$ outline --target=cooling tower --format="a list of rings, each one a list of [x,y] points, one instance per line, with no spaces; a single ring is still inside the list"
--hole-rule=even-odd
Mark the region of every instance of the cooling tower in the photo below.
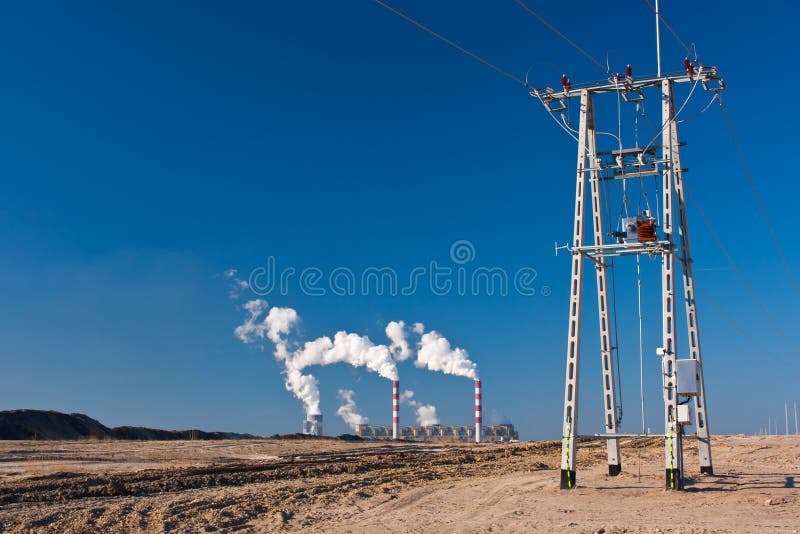
[[[321,414],[308,414],[306,419],[303,423],[303,434],[318,436],[323,436],[323,428],[322,424],[323,418]]]

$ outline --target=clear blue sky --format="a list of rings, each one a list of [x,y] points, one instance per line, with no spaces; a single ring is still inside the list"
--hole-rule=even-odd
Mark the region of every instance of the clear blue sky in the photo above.
[[[246,274],[274,256],[279,267],[317,268],[389,266],[404,274],[433,260],[450,267],[449,245],[460,238],[475,244],[474,266],[537,269],[536,288],[550,287],[550,296],[438,296],[422,289],[412,296],[306,296],[296,289],[264,297],[273,305],[296,307],[302,318],[302,340],[346,329],[385,343],[382,328],[389,320],[422,321],[469,351],[482,373],[487,419],[514,421],[524,438],[555,438],[561,429],[569,260],[553,254],[553,243],[569,241],[573,214],[575,146],[523,89],[367,1],[349,2],[9,2],[0,7],[0,46],[2,50],[0,253],[0,409],[35,408],[87,413],[110,425],[132,424],[171,428],[197,427],[264,434],[298,431],[303,409],[285,390],[271,353],[244,346],[231,333],[245,316],[240,307],[250,294],[231,301],[223,271],[233,267]],[[711,432],[755,432],[770,415],[783,420],[783,399],[798,399],[798,301],[772,245],[718,108],[682,126],[687,183],[773,319],[759,311],[692,208],[689,212],[698,280],[717,303],[747,332],[742,336],[702,294],[699,301]],[[664,14],[683,38],[695,42],[703,62],[718,65],[728,84],[725,100],[794,273],[800,277],[793,142],[788,133],[799,117],[789,89],[798,83],[793,3],[745,11],[733,2],[663,1]],[[530,69],[533,84],[557,86],[563,71],[575,82],[599,79],[603,73],[511,2],[397,0],[392,4],[521,77]],[[607,54],[616,71],[631,63],[638,74],[655,72],[653,18],[644,2],[629,0],[611,3],[575,2],[568,9],[533,0],[530,5],[603,62]],[[371,422],[389,424],[389,384],[378,376],[342,366],[311,370],[320,380],[328,433],[346,431],[335,414],[337,389],[351,389]],[[619,269],[624,431],[639,430],[638,365],[633,264]],[[418,400],[438,405],[443,423],[464,425],[471,420],[471,384],[465,379],[423,372],[408,362],[401,367],[403,386],[415,390]],[[662,428],[658,365],[654,351],[660,337],[657,262],[645,263],[647,426]],[[587,315],[582,387],[583,430],[601,429],[599,356],[594,315]],[[685,53],[664,33],[665,70],[680,70]],[[709,100],[701,93],[688,106],[693,114]],[[594,282],[590,279],[586,312],[594,312]],[[615,130],[615,102],[603,124]]]

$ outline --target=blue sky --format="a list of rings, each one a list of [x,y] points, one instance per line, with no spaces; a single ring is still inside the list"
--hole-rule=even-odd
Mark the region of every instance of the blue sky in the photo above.
[[[273,305],[295,307],[303,318],[300,340],[348,329],[384,344],[383,327],[389,320],[422,321],[471,353],[482,374],[487,419],[514,421],[524,438],[554,438],[560,434],[569,267],[567,255],[554,256],[552,243],[569,241],[573,214],[575,146],[525,90],[365,0],[345,3],[211,2],[27,2],[1,6],[0,42],[3,52],[0,224],[0,355],[3,367],[0,409],[35,408],[87,413],[106,423],[267,433],[298,431],[302,406],[284,390],[279,366],[267,352],[245,346],[232,336],[248,294],[230,300],[224,270],[235,267],[243,276],[274,257],[279,269],[392,267],[402,276],[433,261],[452,268],[450,245],[468,239],[476,253],[467,267],[534,268],[536,295],[437,295],[423,288],[409,296],[307,296],[298,287],[264,296]],[[688,186],[769,313],[769,318],[754,304],[692,206],[689,213],[697,278],[714,303],[701,293],[699,302],[711,432],[751,432],[765,425],[768,414],[783,420],[783,399],[798,399],[798,295],[789,283],[749,187],[717,105],[681,127]],[[719,66],[728,86],[724,99],[791,267],[800,276],[794,186],[789,129],[798,119],[796,106],[784,105],[785,89],[797,83],[792,4],[748,13],[727,2],[674,1],[662,2],[665,16],[684,39],[695,42],[702,62]],[[576,83],[602,78],[602,72],[513,3],[397,0],[391,4],[522,78],[529,69],[532,84],[557,86],[563,71]],[[655,72],[653,18],[644,2],[629,0],[612,9],[590,2],[529,4],[593,55],[621,71],[630,62],[636,75]],[[335,414],[337,389],[354,389],[363,412],[375,423],[389,424],[389,383],[375,375],[342,366],[311,370],[320,380],[328,433],[346,431]],[[638,359],[634,265],[627,261],[618,270],[624,431],[639,429]],[[466,379],[420,371],[408,362],[401,367],[402,383],[421,401],[436,404],[445,424],[467,424],[471,418],[471,385]],[[658,262],[644,262],[647,424],[656,432],[663,425],[656,350],[660,338]],[[589,278],[582,383],[582,429],[600,431],[600,375],[592,282]],[[664,70],[680,70],[685,53],[664,33]],[[616,101],[607,101],[598,118],[606,129],[616,129]],[[688,117],[709,102],[703,92],[687,104]]]

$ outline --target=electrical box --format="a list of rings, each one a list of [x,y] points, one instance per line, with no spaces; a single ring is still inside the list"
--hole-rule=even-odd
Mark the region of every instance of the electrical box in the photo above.
[[[682,425],[688,426],[692,424],[690,405],[686,404],[680,404],[677,408],[678,423]]]
[[[624,235],[623,240],[624,243],[638,243],[638,227],[637,222],[639,218],[638,216],[631,216],[622,218],[623,230]]]
[[[677,386],[679,395],[690,396],[695,396],[699,395],[698,380],[699,369],[697,360],[691,359],[677,359]]]

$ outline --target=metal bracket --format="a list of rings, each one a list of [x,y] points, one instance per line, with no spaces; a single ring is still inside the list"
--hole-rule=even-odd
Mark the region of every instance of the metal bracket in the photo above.
[[[556,96],[555,90],[549,87],[546,87],[540,91],[540,90],[535,89],[530,93],[542,101],[550,113],[557,113],[566,111],[568,107],[566,103],[566,99],[562,96]]]
[[[558,256],[558,250],[565,250],[569,251],[573,255],[578,254],[592,261],[598,266],[608,266],[605,264],[601,261],[597,259],[592,255],[588,253],[583,250],[571,247],[569,244],[566,244],[559,246],[557,241],[554,244],[555,255]]]
[[[712,91],[717,87],[724,89],[724,83],[718,75],[717,67],[700,66],[694,74],[690,75],[684,71],[669,73],[659,76],[654,76],[625,80],[624,85],[626,90],[630,88],[629,92],[654,87],[660,87],[664,80],[668,80],[672,83],[693,83],[699,78],[705,85],[709,85],[708,90]],[[593,94],[610,93],[620,91],[620,82],[611,78],[604,83],[575,84],[558,92],[548,87],[541,90],[533,89],[530,94],[544,100],[557,100],[580,97],[582,91],[587,91]],[[714,86],[711,82],[716,82],[719,86]]]
[[[566,250],[571,252],[571,246],[567,243],[563,245],[559,246],[557,241],[555,242],[554,243],[554,248],[556,258],[558,255],[558,251],[561,250]]]
[[[572,255],[578,254],[591,261],[596,264],[596,268],[604,267],[608,267],[608,264],[604,263],[599,259],[583,250],[577,249],[571,249]]]
[[[643,102],[645,98],[643,92],[639,89],[629,89],[631,90],[626,90],[622,92],[622,96],[625,101],[631,103],[636,103]]]
[[[702,85],[705,90],[709,92],[718,93],[725,90],[725,85],[723,79],[705,79],[702,81]]]

